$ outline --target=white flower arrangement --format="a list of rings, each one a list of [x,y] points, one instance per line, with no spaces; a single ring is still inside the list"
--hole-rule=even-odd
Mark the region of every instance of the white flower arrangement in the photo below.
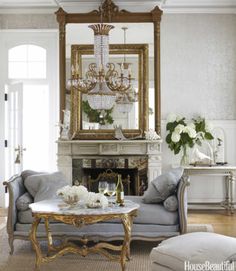
[[[102,207],[103,209],[107,207],[108,207],[108,200],[103,194],[99,193],[89,192],[87,197],[86,202],[85,202],[88,208],[97,208]]]
[[[88,191],[86,187],[82,185],[76,186],[71,186],[67,185],[58,190],[57,191],[57,196],[58,196],[62,197],[63,201],[68,204],[71,205],[78,203],[79,201],[83,201],[87,199],[88,195]]]
[[[83,201],[87,207],[92,208],[96,208],[100,207],[105,208],[108,206],[108,200],[104,195],[99,193],[89,192],[88,191],[86,187],[82,185],[76,186],[71,186],[67,185],[58,190],[57,191],[57,196],[61,197],[63,201],[69,205],[76,205],[79,201]]]
[[[150,129],[149,130],[144,132],[145,134],[145,139],[148,140],[156,140],[160,139],[160,137],[154,130]]]
[[[174,114],[170,114],[167,119],[166,129],[168,133],[166,139],[169,148],[176,154],[178,154],[182,148],[185,149],[188,147],[192,148],[195,144],[201,145],[201,142],[205,140],[211,140],[214,138],[211,132],[211,126],[204,118],[200,117],[194,119],[189,123],[186,122],[184,117],[178,116]]]

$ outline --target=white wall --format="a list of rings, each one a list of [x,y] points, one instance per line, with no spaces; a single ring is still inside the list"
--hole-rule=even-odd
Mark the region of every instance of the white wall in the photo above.
[[[236,15],[221,15],[197,14],[181,15],[169,14],[163,16],[161,27],[161,68],[162,114],[164,120],[169,112],[176,112],[182,114],[190,119],[194,113],[200,114],[209,119],[220,120],[228,120],[236,119],[236,53]]]
[[[176,14],[163,15],[161,30],[161,70],[162,116],[163,120],[162,125],[162,135],[165,139],[165,120],[167,115],[171,112],[178,113],[190,119],[195,115],[200,115],[211,121],[213,126],[222,127],[226,133],[226,160],[231,164],[236,165],[236,68],[236,15],[228,15],[190,14],[188,15]],[[221,200],[223,191],[222,178],[218,177],[192,177],[188,195],[190,201],[216,201]],[[173,154],[164,142],[163,147],[163,171],[167,170],[173,164],[179,163],[180,157]]]

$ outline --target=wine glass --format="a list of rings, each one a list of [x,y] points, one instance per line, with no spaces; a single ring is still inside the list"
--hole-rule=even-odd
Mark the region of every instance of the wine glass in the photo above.
[[[110,198],[115,195],[116,191],[116,183],[112,182],[108,182],[107,185],[107,191],[106,192]],[[113,202],[111,200],[110,202],[111,206]]]
[[[98,187],[99,193],[104,194],[107,192],[107,188],[108,184],[106,181],[100,181],[98,185]]]

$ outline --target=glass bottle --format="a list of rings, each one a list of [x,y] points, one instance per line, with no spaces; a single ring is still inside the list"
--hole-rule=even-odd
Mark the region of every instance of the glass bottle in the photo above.
[[[118,174],[118,179],[116,189],[116,203],[120,205],[120,206],[124,206],[124,189],[122,181],[121,176],[122,175]]]

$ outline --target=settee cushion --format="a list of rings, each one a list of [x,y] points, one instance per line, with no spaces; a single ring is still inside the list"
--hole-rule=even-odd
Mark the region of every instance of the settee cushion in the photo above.
[[[181,168],[176,168],[171,170],[166,173],[161,175],[156,178],[149,184],[148,188],[145,192],[143,197],[143,201],[146,203],[157,203],[162,202],[171,195],[175,193],[178,183],[182,176],[183,172],[183,168],[179,167]]]
[[[25,193],[17,199],[16,204],[17,209],[20,211],[24,211],[28,209],[29,209],[29,204],[33,203],[33,199],[31,195],[27,192]]]
[[[142,201],[142,197],[138,196],[126,196],[125,199],[130,200],[139,204],[140,206],[137,217],[134,218],[134,223],[143,224],[149,224],[170,225],[174,225],[178,224],[178,215],[177,211],[173,212],[170,212],[165,209],[162,203],[160,204],[146,204]]]
[[[142,197],[138,196],[127,196],[126,195],[125,200],[130,200],[139,204],[140,206],[137,217],[134,218],[134,222],[135,224],[156,225],[178,225],[178,213],[176,212],[170,212],[165,209],[163,205],[164,204],[146,204],[142,202]],[[32,223],[33,221],[31,210],[26,210],[28,211],[21,212],[18,216],[19,222],[22,223]],[[107,223],[113,223],[115,224],[120,223],[120,219],[114,219],[116,220],[107,221]]]
[[[177,210],[178,208],[178,200],[176,196],[177,195],[173,195],[169,196],[163,203],[163,207],[164,206],[166,210],[173,212]]]
[[[25,180],[24,184],[28,191],[34,198],[34,202],[35,202],[47,199],[55,198],[56,196],[56,191],[60,188],[68,184],[64,176],[61,172],[54,172],[56,173],[46,174],[40,174],[28,176]]]

